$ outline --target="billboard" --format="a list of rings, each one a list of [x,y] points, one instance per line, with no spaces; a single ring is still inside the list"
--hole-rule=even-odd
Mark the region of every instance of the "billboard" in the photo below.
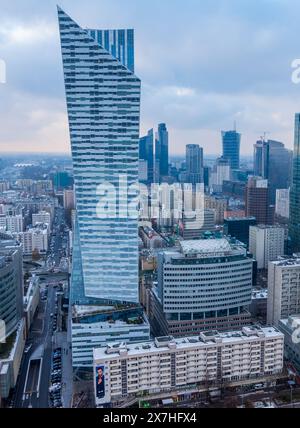
[[[104,399],[105,397],[105,367],[103,366],[96,366],[96,395],[97,399]]]

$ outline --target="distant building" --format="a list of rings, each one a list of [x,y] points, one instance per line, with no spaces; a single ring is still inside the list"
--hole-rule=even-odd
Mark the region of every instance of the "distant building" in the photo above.
[[[240,167],[240,154],[241,138],[241,134],[240,134],[235,131],[228,131],[226,132],[222,132],[223,148],[223,158],[228,160],[230,165],[231,170],[238,170]]]
[[[210,186],[214,193],[222,193],[223,189],[223,184],[225,181],[229,181],[231,176],[231,172],[230,163],[228,159],[224,158],[219,158],[217,160],[210,178]]]
[[[152,326],[156,335],[164,335],[181,336],[197,334],[201,331],[215,329],[224,331],[225,330],[237,329],[252,322],[247,307],[251,304],[252,296],[252,276],[253,260],[247,256],[246,249],[239,243],[232,244],[227,239],[207,239],[209,240],[181,241],[179,249],[171,249],[160,253],[158,257],[158,285],[157,290],[153,289],[153,305]]]
[[[158,337],[154,341],[141,343],[137,345],[128,345],[121,343],[94,350],[94,386],[96,407],[104,406],[121,407],[121,403],[131,402],[135,399],[139,401],[147,390],[146,400],[151,400],[151,396],[169,397],[173,395],[181,395],[183,401],[187,394],[197,395],[201,389],[205,391],[213,387],[217,388],[221,385],[229,385],[236,382],[240,385],[262,382],[275,375],[280,375],[283,370],[284,336],[276,329],[272,327],[266,328],[246,327],[239,331],[231,332],[222,334],[215,331],[188,338],[175,339],[171,337]],[[103,377],[103,388],[97,387],[99,371]]]
[[[64,197],[63,195],[64,201],[63,199],[64,205],[64,209],[67,210],[74,210],[75,208],[75,199],[74,190],[64,190]]]
[[[270,262],[268,273],[268,323],[271,325],[278,325],[280,320],[296,314],[300,314],[300,258],[296,257],[288,258],[277,261]]]
[[[280,189],[276,191],[276,208],[275,210],[276,216],[280,217],[284,219],[289,219],[290,209],[290,189]]]
[[[49,212],[45,211],[41,211],[36,214],[32,214],[32,225],[35,226],[38,224],[42,223],[50,225],[49,226],[49,230],[51,227],[52,222],[51,219],[51,215]]]
[[[144,182],[149,185],[154,183],[154,136],[153,129],[148,131],[147,136],[140,138],[139,149],[140,171],[143,171],[142,177],[140,177],[140,181]]]
[[[268,141],[258,141],[254,147],[254,174],[268,180],[269,186],[269,201],[270,205],[274,205],[276,201],[276,189],[285,189],[289,188],[291,183],[292,161],[292,152],[286,149],[283,143],[270,140]]]
[[[249,248],[249,242],[250,226],[255,226],[257,223],[255,217],[229,217],[224,220],[224,234],[233,238],[235,238],[239,241],[243,243]]]
[[[183,213],[183,217],[180,223],[180,234],[184,240],[199,239],[204,232],[209,232],[215,230],[216,220],[215,222],[216,215],[215,210],[211,209],[205,209],[203,210],[195,211],[194,214],[190,213]]]
[[[269,203],[269,192],[268,181],[264,180],[259,177],[250,177],[248,183],[246,187],[246,217],[255,217],[257,221],[257,224],[272,225],[274,222],[274,208],[271,207]]]
[[[24,229],[23,216],[21,215],[1,215],[0,218],[0,230],[1,228],[4,232],[17,233],[22,232]]]
[[[19,233],[15,235],[22,244],[24,256],[32,256],[35,252],[39,254],[46,254],[48,250],[49,242],[49,224],[38,223],[33,227],[24,232]]]
[[[156,133],[155,146],[155,176],[156,180],[155,181],[160,183],[164,181],[164,177],[165,178],[169,176],[169,136],[166,124],[159,124],[158,128],[158,132]]]
[[[300,200],[299,196],[300,192],[300,112],[295,117],[295,130],[294,149],[293,168],[293,172],[292,177],[293,177],[290,195],[290,220],[289,231],[291,243],[291,250],[294,252],[300,252]]]
[[[186,148],[186,183],[195,185],[199,183],[204,183],[204,177],[203,154],[203,149],[198,145],[187,145]]]
[[[215,222],[218,226],[224,223],[225,211],[226,213],[228,206],[228,200],[220,197],[210,196],[205,196],[205,208],[208,209],[213,210],[215,213]]]
[[[55,173],[53,180],[54,186],[56,190],[60,191],[64,189],[66,189],[72,186],[73,182],[73,181],[68,172],[64,171],[59,172]]]
[[[257,262],[257,269],[268,269],[268,265],[270,261],[277,260],[278,256],[283,256],[285,253],[285,228],[278,226],[269,226],[260,225],[256,226],[250,226],[249,243],[249,250]]]

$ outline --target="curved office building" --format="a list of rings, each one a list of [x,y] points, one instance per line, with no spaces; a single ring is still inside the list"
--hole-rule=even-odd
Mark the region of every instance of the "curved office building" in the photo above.
[[[226,239],[211,239],[213,240],[183,241],[179,250],[162,252],[159,257],[158,268],[158,287],[155,299],[161,309],[165,323],[173,328],[163,332],[175,335],[187,334],[209,329],[218,329],[223,330],[240,327],[241,325],[249,323],[249,315],[247,309],[251,303],[252,291],[253,260],[247,256],[247,252],[244,246],[238,242],[231,242]]]

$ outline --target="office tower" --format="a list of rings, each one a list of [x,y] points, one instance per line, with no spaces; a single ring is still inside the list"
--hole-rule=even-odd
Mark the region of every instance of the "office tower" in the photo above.
[[[153,130],[149,130],[147,136],[141,138],[139,144],[139,157],[140,161],[144,161],[143,163],[145,170],[147,167],[147,173],[146,184],[152,185],[150,184],[154,183],[154,135]]]
[[[229,181],[231,177],[231,171],[230,164],[229,160],[222,157],[217,159],[216,163],[212,172],[210,182],[210,186],[215,193],[222,193],[223,189],[223,185],[224,181]]]
[[[257,262],[257,269],[268,269],[268,265],[270,261],[278,260],[276,259],[280,256],[283,256],[285,251],[285,228],[278,226],[267,226],[260,225],[256,226],[251,226],[249,236],[249,250],[252,255]]]
[[[300,252],[300,114],[298,113],[295,117],[295,135],[294,146],[293,169],[293,176],[291,189],[290,196],[290,223],[289,228],[290,242],[291,250],[295,252]]]
[[[156,182],[163,182],[165,178],[169,176],[169,136],[166,124],[159,124],[158,128],[158,132],[156,133],[155,148],[155,174]]]
[[[252,295],[252,279],[253,259],[247,256],[247,251],[241,243],[223,239],[201,239],[203,240],[184,241],[180,242],[180,248],[173,249],[160,253],[158,257],[158,287],[153,289],[153,315],[151,321],[154,332],[158,335],[186,336],[195,334],[205,330],[233,330],[249,323],[251,318],[247,308],[251,303]],[[234,283],[234,294],[232,289]]]
[[[254,385],[261,382],[271,381],[283,372],[284,364],[284,335],[275,328],[271,327],[245,327],[240,330],[226,333],[213,332],[205,333],[189,338],[175,339],[171,337],[161,337],[149,342],[136,345],[128,345],[120,344],[94,350],[94,373],[100,370],[107,380],[105,391],[101,390],[94,381],[95,406],[112,407],[140,404],[146,389],[147,393],[145,399],[149,406],[157,402],[158,398],[163,401],[170,402],[170,396],[176,396],[179,402],[183,402],[189,397],[197,397],[210,390],[213,383],[216,388],[236,382],[239,386]]]
[[[138,183],[140,96],[140,80],[134,73],[134,43],[132,30],[84,30],[59,8],[58,10],[69,121],[75,185],[75,192],[77,217],[75,221],[71,294],[71,301],[74,306],[72,330],[73,356],[73,366],[91,369],[93,346],[111,340],[130,340],[130,336],[137,338],[145,335],[133,334],[134,327],[144,324],[142,311],[138,304],[138,212],[134,210],[134,215],[129,215],[128,207],[137,194],[130,196],[126,189]],[[84,304],[84,311],[79,308]],[[115,37],[118,33],[118,43]]]
[[[240,152],[241,138],[241,134],[240,134],[235,131],[229,131],[227,132],[222,132],[223,148],[223,158],[227,159],[229,161],[231,169],[234,170],[238,170],[240,167]]]
[[[258,141],[254,147],[254,174],[268,180],[269,186],[269,204],[274,205],[276,201],[276,189],[285,189],[289,188],[291,183],[292,161],[292,152],[286,149],[283,143],[271,140],[267,141]]]
[[[284,219],[289,219],[290,211],[290,189],[281,189],[276,191],[276,207],[275,212],[277,217]]]
[[[281,260],[270,262],[268,272],[268,312],[267,316],[268,324],[277,326],[279,321],[292,315],[300,314],[300,260],[297,256],[292,258],[282,258]]]
[[[249,248],[249,240],[250,226],[256,226],[256,218],[252,217],[230,217],[224,220],[224,234],[231,237],[236,239],[246,245],[247,248]]]
[[[199,183],[203,183],[204,179],[203,154],[203,149],[198,145],[187,145],[186,148],[186,182],[195,185]]]
[[[250,177],[247,184],[246,189],[245,199],[246,207],[246,216],[251,217],[255,217],[257,221],[257,224],[270,225],[274,224],[274,207],[269,205],[269,195],[268,180],[264,180],[259,177]]]

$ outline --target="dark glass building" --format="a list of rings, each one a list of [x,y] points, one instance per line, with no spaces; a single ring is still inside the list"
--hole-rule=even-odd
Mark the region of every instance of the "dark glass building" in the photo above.
[[[280,142],[271,140],[267,141],[258,141],[254,147],[254,174],[268,180],[269,186],[269,203],[274,205],[276,201],[276,190],[281,189],[288,189],[291,183],[292,161],[292,152],[285,148],[284,144]]]
[[[139,148],[139,159],[147,162],[147,176],[148,174],[147,184],[152,184],[154,181],[154,136],[153,129],[152,129],[148,132],[147,136],[143,137],[140,139]]]
[[[223,148],[223,157],[229,161],[230,162],[230,166],[232,170],[238,170],[240,167],[240,152],[241,138],[241,134],[240,134],[235,131],[228,131],[226,132],[222,132]]]
[[[295,117],[295,136],[294,147],[293,170],[293,176],[290,197],[290,223],[289,230],[291,249],[294,252],[300,252],[300,114],[298,113]]]
[[[249,248],[249,236],[250,226],[255,226],[257,223],[255,217],[243,217],[239,218],[235,217],[224,219],[224,234],[233,238],[235,238],[239,241],[243,243]]]

